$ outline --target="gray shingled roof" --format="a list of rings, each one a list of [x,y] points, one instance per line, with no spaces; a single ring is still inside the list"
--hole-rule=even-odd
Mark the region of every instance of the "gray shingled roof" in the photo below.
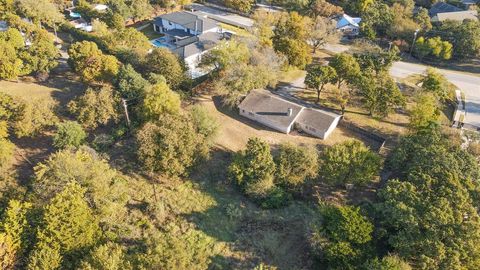
[[[211,49],[216,45],[223,39],[225,38],[224,34],[220,33],[213,32],[209,32],[192,38],[196,38],[196,42],[191,43],[182,47],[175,49],[174,52],[184,59],[188,57],[202,52]]]
[[[263,116],[267,118],[273,124],[279,127],[286,129],[294,123],[295,119],[302,110],[303,106],[299,105],[276,96],[265,90],[252,90],[244,99],[238,107],[248,112],[252,112]],[[292,114],[288,116],[288,109],[292,109]]]
[[[463,10],[459,8],[450,4],[443,2],[438,2],[434,4],[433,4],[429,11],[429,15],[432,17],[439,13],[456,12],[461,11]]]
[[[451,12],[443,13],[439,13],[433,18],[434,20],[436,16],[436,20],[441,22],[446,20],[461,21],[468,19],[473,20],[477,20],[477,16],[478,14],[476,10],[469,10],[467,11]]]
[[[203,32],[217,27],[217,23],[214,21],[203,16],[186,11],[178,11],[172,13],[164,14],[156,18],[155,19],[154,24],[158,25],[158,26],[162,27],[162,19],[166,20],[192,30],[196,30],[200,32]]]
[[[334,121],[340,116],[337,114],[321,110],[311,108],[307,108],[302,111],[296,122],[313,127],[318,130],[325,132],[329,129]]]

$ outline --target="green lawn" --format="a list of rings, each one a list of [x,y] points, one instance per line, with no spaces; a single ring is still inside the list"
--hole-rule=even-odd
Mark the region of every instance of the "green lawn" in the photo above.
[[[163,36],[163,34],[158,33],[153,30],[153,27],[151,23],[149,23],[149,26],[142,30],[140,31],[150,40],[152,40]]]

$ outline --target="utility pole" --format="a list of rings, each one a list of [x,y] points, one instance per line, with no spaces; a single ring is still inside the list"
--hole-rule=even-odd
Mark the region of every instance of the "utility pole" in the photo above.
[[[127,126],[130,126],[130,122],[128,110],[127,100],[126,99],[122,99],[122,103],[124,108],[127,124]]]
[[[414,36],[410,51],[410,56],[412,56],[413,49],[414,47],[418,32],[420,31],[420,29],[416,29],[415,33],[414,31]]]

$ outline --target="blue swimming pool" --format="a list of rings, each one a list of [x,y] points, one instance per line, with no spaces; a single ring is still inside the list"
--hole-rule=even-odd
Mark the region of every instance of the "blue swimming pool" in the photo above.
[[[171,48],[172,46],[165,37],[162,37],[152,41],[152,44],[157,47],[160,47]]]

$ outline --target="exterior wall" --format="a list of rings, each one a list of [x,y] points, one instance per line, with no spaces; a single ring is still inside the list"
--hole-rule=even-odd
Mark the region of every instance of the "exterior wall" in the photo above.
[[[275,130],[279,131],[286,134],[290,133],[293,122],[288,128],[280,127],[272,123],[260,115],[255,114],[254,112],[250,112],[246,110],[245,110],[240,107],[239,109],[240,111],[240,115],[241,115],[255,121],[260,123]]]
[[[213,32],[217,33],[217,32],[221,33],[221,28],[219,27],[215,27],[213,28],[203,32],[204,33]]]
[[[169,30],[177,29],[182,30],[186,32],[187,30],[183,26],[176,24],[164,19],[162,19],[162,24],[164,29]]]
[[[324,140],[327,139],[330,134],[334,131],[338,124],[341,117],[339,116],[334,120],[330,126],[326,131],[323,130],[319,130],[311,126],[306,125],[302,123],[297,123],[297,127],[301,129],[304,132],[313,136],[320,138]]]
[[[336,118],[332,123],[329,128],[325,133],[324,138],[325,139],[334,131],[338,124],[341,119],[341,116],[340,116]]]
[[[200,61],[201,63],[202,55],[206,53],[208,51],[204,51],[204,52],[190,56],[184,59],[185,63],[186,64],[188,68],[188,72],[191,78],[194,79],[202,76],[208,73],[208,72],[209,71],[198,68]]]
[[[301,123],[297,123],[297,127],[303,131],[304,132],[313,136],[323,139],[325,139],[325,133],[321,130],[319,130],[315,128]]]
[[[359,28],[355,26],[354,26],[349,25],[345,26],[341,28],[339,28],[340,31],[347,35],[358,35],[359,33]]]

